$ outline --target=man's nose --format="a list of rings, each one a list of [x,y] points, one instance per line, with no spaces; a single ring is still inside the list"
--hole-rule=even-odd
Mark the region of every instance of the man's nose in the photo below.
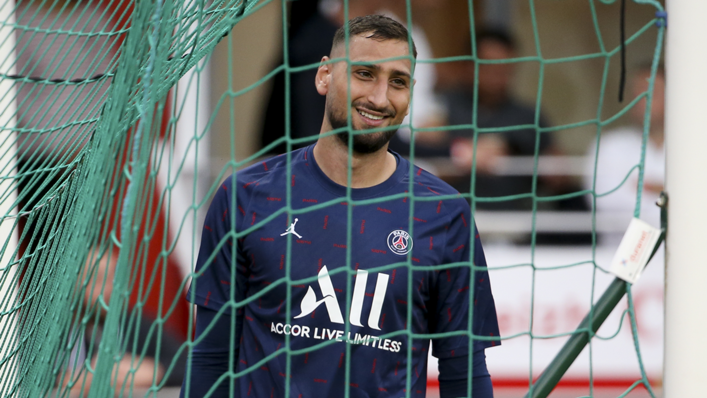
[[[376,106],[377,109],[380,110],[387,107],[388,101],[387,95],[388,87],[387,81],[382,79],[377,81],[371,93],[369,94],[368,99],[369,102]]]

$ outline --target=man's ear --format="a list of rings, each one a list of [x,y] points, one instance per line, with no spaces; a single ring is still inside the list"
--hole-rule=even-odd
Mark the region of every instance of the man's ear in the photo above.
[[[320,62],[315,79],[315,86],[317,91],[320,95],[324,96],[328,93],[329,87],[331,83],[331,73],[333,65],[334,64],[326,63],[331,59],[325,55]]]

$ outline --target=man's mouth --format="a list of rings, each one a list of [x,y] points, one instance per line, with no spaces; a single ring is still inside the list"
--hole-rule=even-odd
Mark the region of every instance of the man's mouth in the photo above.
[[[358,113],[366,118],[377,121],[377,120],[381,120],[385,117],[383,116],[377,116],[363,110],[359,109],[357,109]]]

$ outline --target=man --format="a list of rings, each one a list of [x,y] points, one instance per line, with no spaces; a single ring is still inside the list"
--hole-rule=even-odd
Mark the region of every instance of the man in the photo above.
[[[636,166],[640,163],[643,147],[644,119],[646,115],[646,94],[649,89],[649,81],[651,77],[651,64],[638,67],[631,82],[632,93],[633,97],[644,96],[628,113],[630,123],[625,126],[604,131],[598,141],[588,149],[584,185],[585,189],[594,190],[597,197],[594,205],[597,211],[624,213],[627,226],[637,204],[639,170]],[[645,150],[645,159],[643,181],[643,191],[641,195],[641,218],[656,227],[660,225],[660,210],[655,204],[663,188],[665,176],[664,123],[664,99],[665,81],[663,71],[660,67],[656,73],[653,85],[653,94],[649,116],[650,125]],[[606,234],[601,237],[604,243],[618,243],[624,234]]]
[[[536,116],[536,109],[520,102],[511,94],[511,85],[514,74],[515,63],[479,63],[478,68],[478,105],[474,119],[474,87],[464,87],[446,92],[443,96],[446,100],[448,113],[448,124],[452,126],[475,123],[479,128],[506,128],[501,132],[479,134],[476,155],[474,159],[474,131],[470,129],[458,129],[450,131],[450,154],[453,161],[461,170],[469,174],[473,161],[476,165],[476,180],[474,192],[480,197],[496,197],[532,193],[533,176],[499,176],[494,173],[502,156],[533,156],[537,151],[541,154],[547,154],[552,148],[551,136],[547,133],[540,135],[537,150],[536,143],[539,133],[532,126],[547,127],[547,123],[542,115]],[[516,45],[511,36],[503,30],[487,29],[477,33],[476,38],[477,57],[483,60],[504,60],[516,57]],[[478,207],[491,210],[531,210],[533,201],[527,198],[519,200],[500,202],[477,202]],[[463,192],[470,192],[470,178],[466,175],[455,187]],[[520,126],[513,129],[507,129],[514,126]]]
[[[429,335],[433,335],[431,353],[440,359],[441,397],[467,396],[468,373],[472,372],[473,398],[492,397],[491,383],[485,363],[484,349],[498,343],[498,326],[484,255],[465,200],[446,184],[386,149],[390,137],[408,112],[413,67],[409,59],[381,60],[409,56],[408,32],[400,23],[386,17],[375,15],[352,19],[347,25],[350,39],[347,44],[343,28],[336,32],[330,56],[323,58],[315,79],[316,90],[327,98],[321,134],[339,130],[338,134],[322,135],[316,144],[247,168],[228,179],[217,191],[205,223],[196,274],[188,296],[197,306],[196,338],[181,396],[203,397],[211,388],[215,397],[342,397],[347,389],[350,397],[425,396]],[[351,63],[328,61],[345,56],[348,44]],[[354,135],[347,132],[349,115]],[[383,131],[358,133],[375,128]],[[359,202],[378,198],[376,203]],[[356,203],[347,202],[347,193]]]

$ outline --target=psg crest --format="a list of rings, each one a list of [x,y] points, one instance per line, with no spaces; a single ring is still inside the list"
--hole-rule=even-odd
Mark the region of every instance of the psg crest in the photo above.
[[[395,230],[388,235],[387,239],[387,243],[389,248],[394,254],[401,255],[406,255],[412,249],[413,243],[411,239],[409,234],[405,231],[401,230]]]

